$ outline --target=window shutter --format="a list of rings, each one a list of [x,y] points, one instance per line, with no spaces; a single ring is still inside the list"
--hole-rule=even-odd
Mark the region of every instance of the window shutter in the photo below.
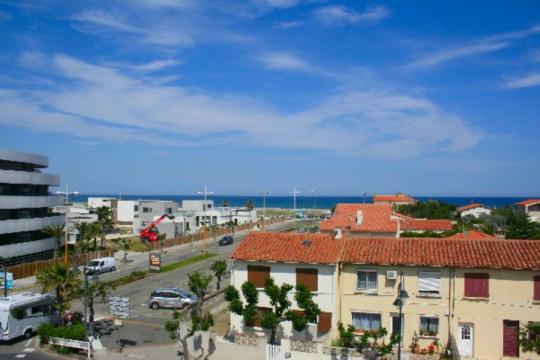
[[[533,299],[536,301],[540,301],[540,276],[534,276],[534,294]]]
[[[439,294],[441,286],[441,272],[419,272],[418,277],[418,290],[420,293],[424,293]]]
[[[264,288],[265,286],[266,279],[270,277],[270,267],[264,266],[247,265],[249,266],[247,267],[248,273],[248,281],[253,283],[257,288]]]
[[[318,291],[318,269],[302,268],[296,268],[296,285],[303,284],[307,287],[309,291],[314,292]]]
[[[319,334],[328,332],[331,328],[332,320],[332,313],[328,312],[321,312],[319,315],[319,321],[317,327],[318,332]]]
[[[465,273],[465,297],[481,297],[485,298],[489,297],[489,275],[485,273]]]

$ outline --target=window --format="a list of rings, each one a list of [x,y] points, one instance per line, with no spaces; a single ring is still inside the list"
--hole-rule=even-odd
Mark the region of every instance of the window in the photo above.
[[[138,205],[134,205],[134,211],[137,212],[139,211],[139,206]]]
[[[365,270],[358,270],[357,273],[357,290],[363,291],[376,292],[377,290],[377,271]]]
[[[380,329],[381,325],[381,314],[363,313],[352,313],[352,324],[357,330],[366,331],[376,330]]]
[[[437,336],[438,334],[439,319],[435,317],[420,317],[420,329],[419,334],[422,336]]]
[[[418,291],[419,295],[424,296],[440,296],[441,280],[441,272],[418,272]]]
[[[270,267],[266,266],[260,266],[248,265],[247,269],[248,271],[248,281],[253,283],[256,287],[257,288],[264,288],[265,286],[266,279],[270,277]]]
[[[300,268],[296,268],[296,285],[303,284],[307,287],[309,291],[314,292],[318,291],[318,269]]]
[[[465,287],[465,297],[488,298],[489,296],[489,275],[486,273],[464,273]]]
[[[533,300],[536,301],[540,301],[540,276],[534,276],[534,281],[533,279],[534,285],[534,289]]]
[[[13,309],[12,311],[12,315],[15,319],[20,320],[21,320],[27,317],[26,310],[26,308],[20,308],[16,309]]]

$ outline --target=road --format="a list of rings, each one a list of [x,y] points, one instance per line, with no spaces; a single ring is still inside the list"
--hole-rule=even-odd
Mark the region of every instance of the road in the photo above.
[[[114,290],[111,295],[130,298],[131,308],[130,318],[123,321],[124,326],[120,328],[120,338],[127,342],[128,346],[145,345],[157,345],[171,342],[163,328],[165,321],[171,318],[172,310],[167,309],[151,310],[148,306],[148,297],[153,290],[160,287],[173,286],[187,289],[188,274],[197,271],[205,273],[211,273],[209,268],[215,261],[227,259],[247,233],[243,232],[235,235],[233,244],[226,246],[218,246],[217,241],[220,239],[208,239],[209,252],[219,254],[209,259],[165,273],[151,273],[145,279],[121,286]],[[22,358],[27,359],[54,359],[37,351],[34,345],[35,337],[32,342],[22,341],[0,344],[0,359]],[[99,302],[95,305],[96,319],[105,319],[96,325],[102,335],[102,344],[109,349],[114,347],[117,334],[108,313],[108,304]],[[165,249],[161,259],[163,264],[179,261],[200,254],[205,243],[201,241],[192,248],[189,244],[173,248]],[[100,280],[108,280],[120,277],[130,273],[135,270],[148,270],[148,254],[133,255],[133,263],[124,264],[119,263],[117,272],[100,275]],[[268,225],[266,231],[286,231],[295,226],[293,222]],[[83,311],[82,301],[77,300],[72,303],[72,310]],[[228,275],[222,281],[222,286],[226,286],[229,282]]]

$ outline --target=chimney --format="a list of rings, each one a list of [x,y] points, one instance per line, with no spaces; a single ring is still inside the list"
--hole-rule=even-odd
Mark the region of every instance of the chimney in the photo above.
[[[334,238],[338,240],[342,238],[342,228],[340,227],[338,227],[334,230],[335,234]]]
[[[363,225],[364,217],[363,210],[358,210],[357,213],[357,217],[356,221],[359,226]]]

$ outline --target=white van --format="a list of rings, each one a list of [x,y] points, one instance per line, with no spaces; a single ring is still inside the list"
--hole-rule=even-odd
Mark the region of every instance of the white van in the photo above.
[[[0,341],[7,341],[22,336],[26,338],[30,338],[40,325],[45,322],[49,322],[58,323],[58,313],[54,306],[56,302],[54,297],[48,294],[28,293],[21,293],[6,297],[0,298]]]
[[[116,262],[114,258],[112,257],[102,257],[104,258],[99,258],[95,259],[88,264],[87,269],[87,274],[102,273],[116,270]]]

